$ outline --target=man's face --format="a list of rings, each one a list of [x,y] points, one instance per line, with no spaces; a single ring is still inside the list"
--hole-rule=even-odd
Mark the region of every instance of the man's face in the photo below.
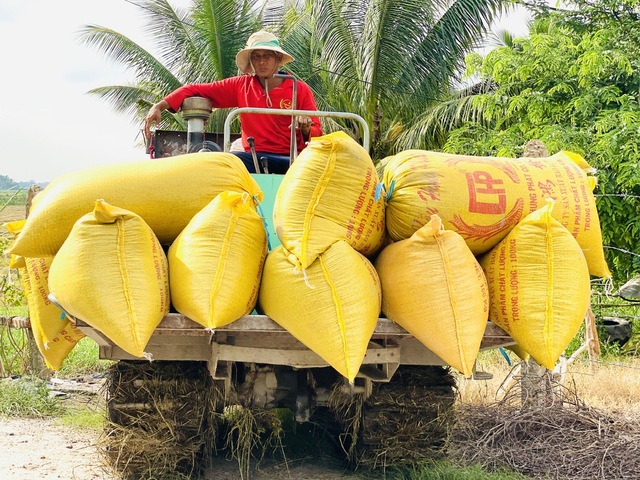
[[[262,77],[271,75],[276,71],[278,59],[278,53],[268,50],[257,49],[251,52],[251,63],[257,75]]]

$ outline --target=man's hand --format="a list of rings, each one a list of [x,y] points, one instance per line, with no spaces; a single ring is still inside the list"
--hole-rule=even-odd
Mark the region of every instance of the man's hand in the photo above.
[[[161,121],[161,117],[162,111],[169,107],[168,103],[164,99],[151,107],[145,119],[144,128],[144,133],[147,139],[150,139],[151,135],[151,129],[152,125],[159,125]]]
[[[314,123],[311,118],[306,116],[296,117],[296,129],[298,129],[302,132],[304,139],[308,139],[310,132],[311,127]]]

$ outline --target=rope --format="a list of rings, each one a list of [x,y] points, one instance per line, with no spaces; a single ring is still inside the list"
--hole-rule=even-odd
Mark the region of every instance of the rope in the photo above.
[[[384,183],[380,182],[376,187],[375,194],[374,198],[376,202],[378,201],[381,195],[382,190],[387,191],[385,186]],[[395,186],[395,179],[391,181],[390,186],[385,199],[388,203],[389,202],[392,196]]]
[[[300,273],[304,274],[303,275],[304,281],[307,286],[311,289],[315,289],[315,286],[311,285],[309,282],[307,274],[306,269],[302,269],[300,270],[296,265],[293,269],[293,271],[294,275],[298,275]]]
[[[508,365],[511,366],[512,364],[510,359],[506,351],[503,347],[499,347],[499,350],[502,355],[505,359]]]

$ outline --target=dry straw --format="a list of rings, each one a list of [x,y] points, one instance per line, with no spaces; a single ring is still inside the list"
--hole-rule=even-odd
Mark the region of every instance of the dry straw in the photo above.
[[[636,478],[640,469],[640,424],[638,420],[622,414],[606,413],[588,406],[579,399],[573,383],[570,388],[553,383],[545,402],[528,408],[522,408],[523,395],[520,382],[516,382],[503,399],[492,404],[461,404],[456,411],[457,423],[453,430],[448,450],[450,458],[469,465],[481,465],[490,470],[506,467],[535,478],[547,478],[581,480],[603,480]]]
[[[389,383],[377,383],[373,385],[372,395],[365,401],[362,394],[351,395],[338,385],[333,391],[328,404],[343,428],[340,442],[350,462],[356,466],[371,468],[383,468],[415,463],[444,456],[452,419],[452,409],[455,396],[455,381],[447,368],[433,367],[401,366]]]
[[[238,462],[240,479],[249,479],[252,465],[252,459],[256,459],[258,465],[262,460],[267,452],[279,451],[284,455],[284,448],[282,443],[283,431],[281,422],[275,410],[254,410],[238,405],[233,405],[226,408],[223,417],[227,427],[224,437],[224,446],[229,455]]]
[[[194,362],[126,362],[120,361],[112,366],[105,387],[108,415],[108,420],[99,444],[108,468],[124,479],[179,478],[191,478],[206,462],[208,456],[215,452],[218,427],[215,412],[220,411],[224,392],[211,379],[204,363]]]

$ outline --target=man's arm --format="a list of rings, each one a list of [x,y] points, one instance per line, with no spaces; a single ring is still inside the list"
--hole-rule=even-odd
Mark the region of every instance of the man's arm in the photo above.
[[[177,112],[180,108],[184,99],[189,97],[198,96],[210,99],[214,107],[220,107],[225,108],[238,106],[237,93],[240,83],[240,77],[232,77],[227,79],[210,83],[202,84],[188,84],[178,88],[169,94],[162,100],[152,106],[149,111],[145,119],[144,131],[147,138],[150,138],[150,129],[153,124],[159,125],[161,120],[161,114],[163,110],[168,110],[173,113]]]

